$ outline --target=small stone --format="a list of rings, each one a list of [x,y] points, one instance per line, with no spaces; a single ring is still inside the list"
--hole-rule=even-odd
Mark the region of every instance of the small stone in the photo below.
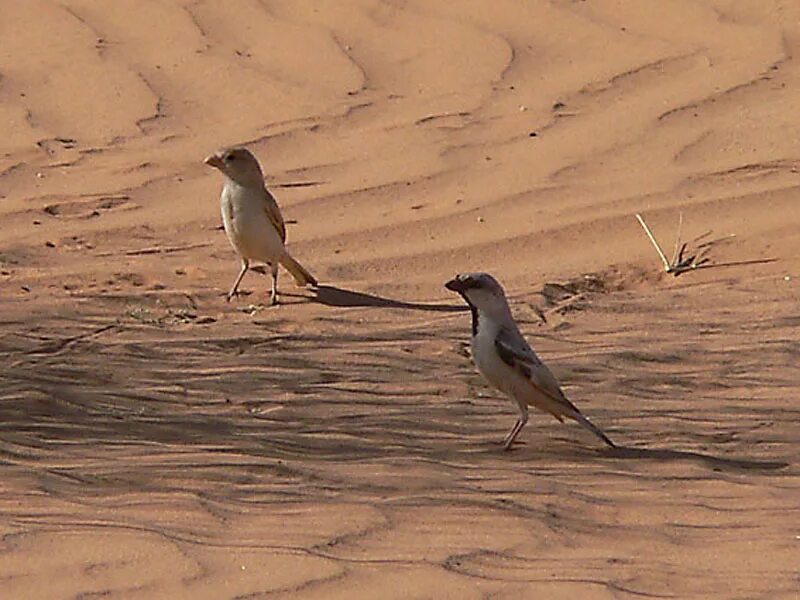
[[[180,268],[176,268],[178,269],[175,269],[175,274],[182,276],[187,274],[186,273],[185,269]]]
[[[49,241],[45,242],[45,245],[50,248],[55,248],[55,244],[53,242]]]
[[[477,220],[479,223],[483,223],[484,222],[484,218],[481,216],[480,215],[477,219]]]
[[[519,111],[522,112],[523,112],[527,111],[527,107],[523,105],[520,105],[519,107]]]
[[[204,316],[206,317],[201,317],[195,321],[198,324],[208,324],[216,322],[215,318],[208,316]]]
[[[41,221],[38,220],[34,220],[33,223],[33,225],[41,225]]]

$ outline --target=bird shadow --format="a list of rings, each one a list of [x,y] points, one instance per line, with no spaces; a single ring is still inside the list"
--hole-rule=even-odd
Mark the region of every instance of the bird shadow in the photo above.
[[[373,307],[436,312],[463,312],[469,309],[465,306],[456,305],[408,302],[352,290],[345,289],[327,285],[320,285],[315,288],[312,296],[301,294],[285,293],[281,295],[293,297],[304,298],[311,302],[315,302],[332,307]]]
[[[622,446],[618,446],[614,448],[608,448],[600,452],[606,457],[621,459],[638,459],[662,461],[678,461],[687,460],[701,463],[715,470],[773,471],[787,467],[789,463],[781,461],[765,461],[742,458],[723,458],[698,452],[667,449],[634,448]]]

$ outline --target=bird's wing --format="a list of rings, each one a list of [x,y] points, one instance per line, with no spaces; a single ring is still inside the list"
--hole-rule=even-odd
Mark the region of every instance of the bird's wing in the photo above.
[[[282,242],[286,242],[286,230],[284,221],[279,207],[275,199],[266,187],[264,187],[263,203],[262,201],[264,210],[268,218],[280,235]]]
[[[577,421],[580,425],[590,431],[610,447],[616,448],[615,444],[606,434],[587,419],[565,396],[556,379],[546,366],[542,363],[518,331],[505,328],[500,331],[495,340],[495,348],[500,358],[513,369],[522,374],[533,387],[552,402],[536,402],[536,406],[548,412],[561,422],[565,416]]]
[[[501,360],[528,379],[537,390],[554,402],[563,413],[569,416],[580,411],[566,398],[555,377],[534,352],[518,332],[504,328],[498,334],[495,340],[495,348]],[[553,413],[560,421],[562,416]]]

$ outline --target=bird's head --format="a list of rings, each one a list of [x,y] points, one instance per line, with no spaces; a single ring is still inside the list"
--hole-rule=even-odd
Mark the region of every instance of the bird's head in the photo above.
[[[243,185],[263,184],[263,174],[257,159],[249,150],[243,147],[233,147],[221,150],[207,157],[204,161],[206,164],[219,170],[229,178]]]
[[[450,290],[459,293],[469,305],[491,316],[498,317],[509,313],[508,305],[503,288],[495,278],[487,273],[467,273],[458,275],[446,283],[445,287]]]

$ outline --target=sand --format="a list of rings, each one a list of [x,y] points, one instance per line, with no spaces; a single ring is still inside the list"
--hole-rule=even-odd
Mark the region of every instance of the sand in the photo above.
[[[1,31],[0,250],[0,579],[3,598],[477,598],[797,598],[800,593],[800,162],[800,4],[791,0],[539,1],[272,2],[32,0],[4,3]],[[470,316],[442,284],[459,271],[488,270],[505,284],[522,328],[578,406],[624,448],[608,452],[583,430],[535,412],[512,452],[502,453],[500,441],[516,417],[513,405],[483,384],[466,355]],[[269,277],[249,273],[235,302],[223,301],[239,265],[219,226],[219,174],[201,163],[204,155],[231,143],[245,143],[258,155],[289,224],[289,249],[325,284],[317,291],[297,289],[281,274],[282,306],[268,309]],[[713,230],[715,262],[769,261],[667,275],[634,216],[640,211],[670,252],[680,212],[685,240]]]

